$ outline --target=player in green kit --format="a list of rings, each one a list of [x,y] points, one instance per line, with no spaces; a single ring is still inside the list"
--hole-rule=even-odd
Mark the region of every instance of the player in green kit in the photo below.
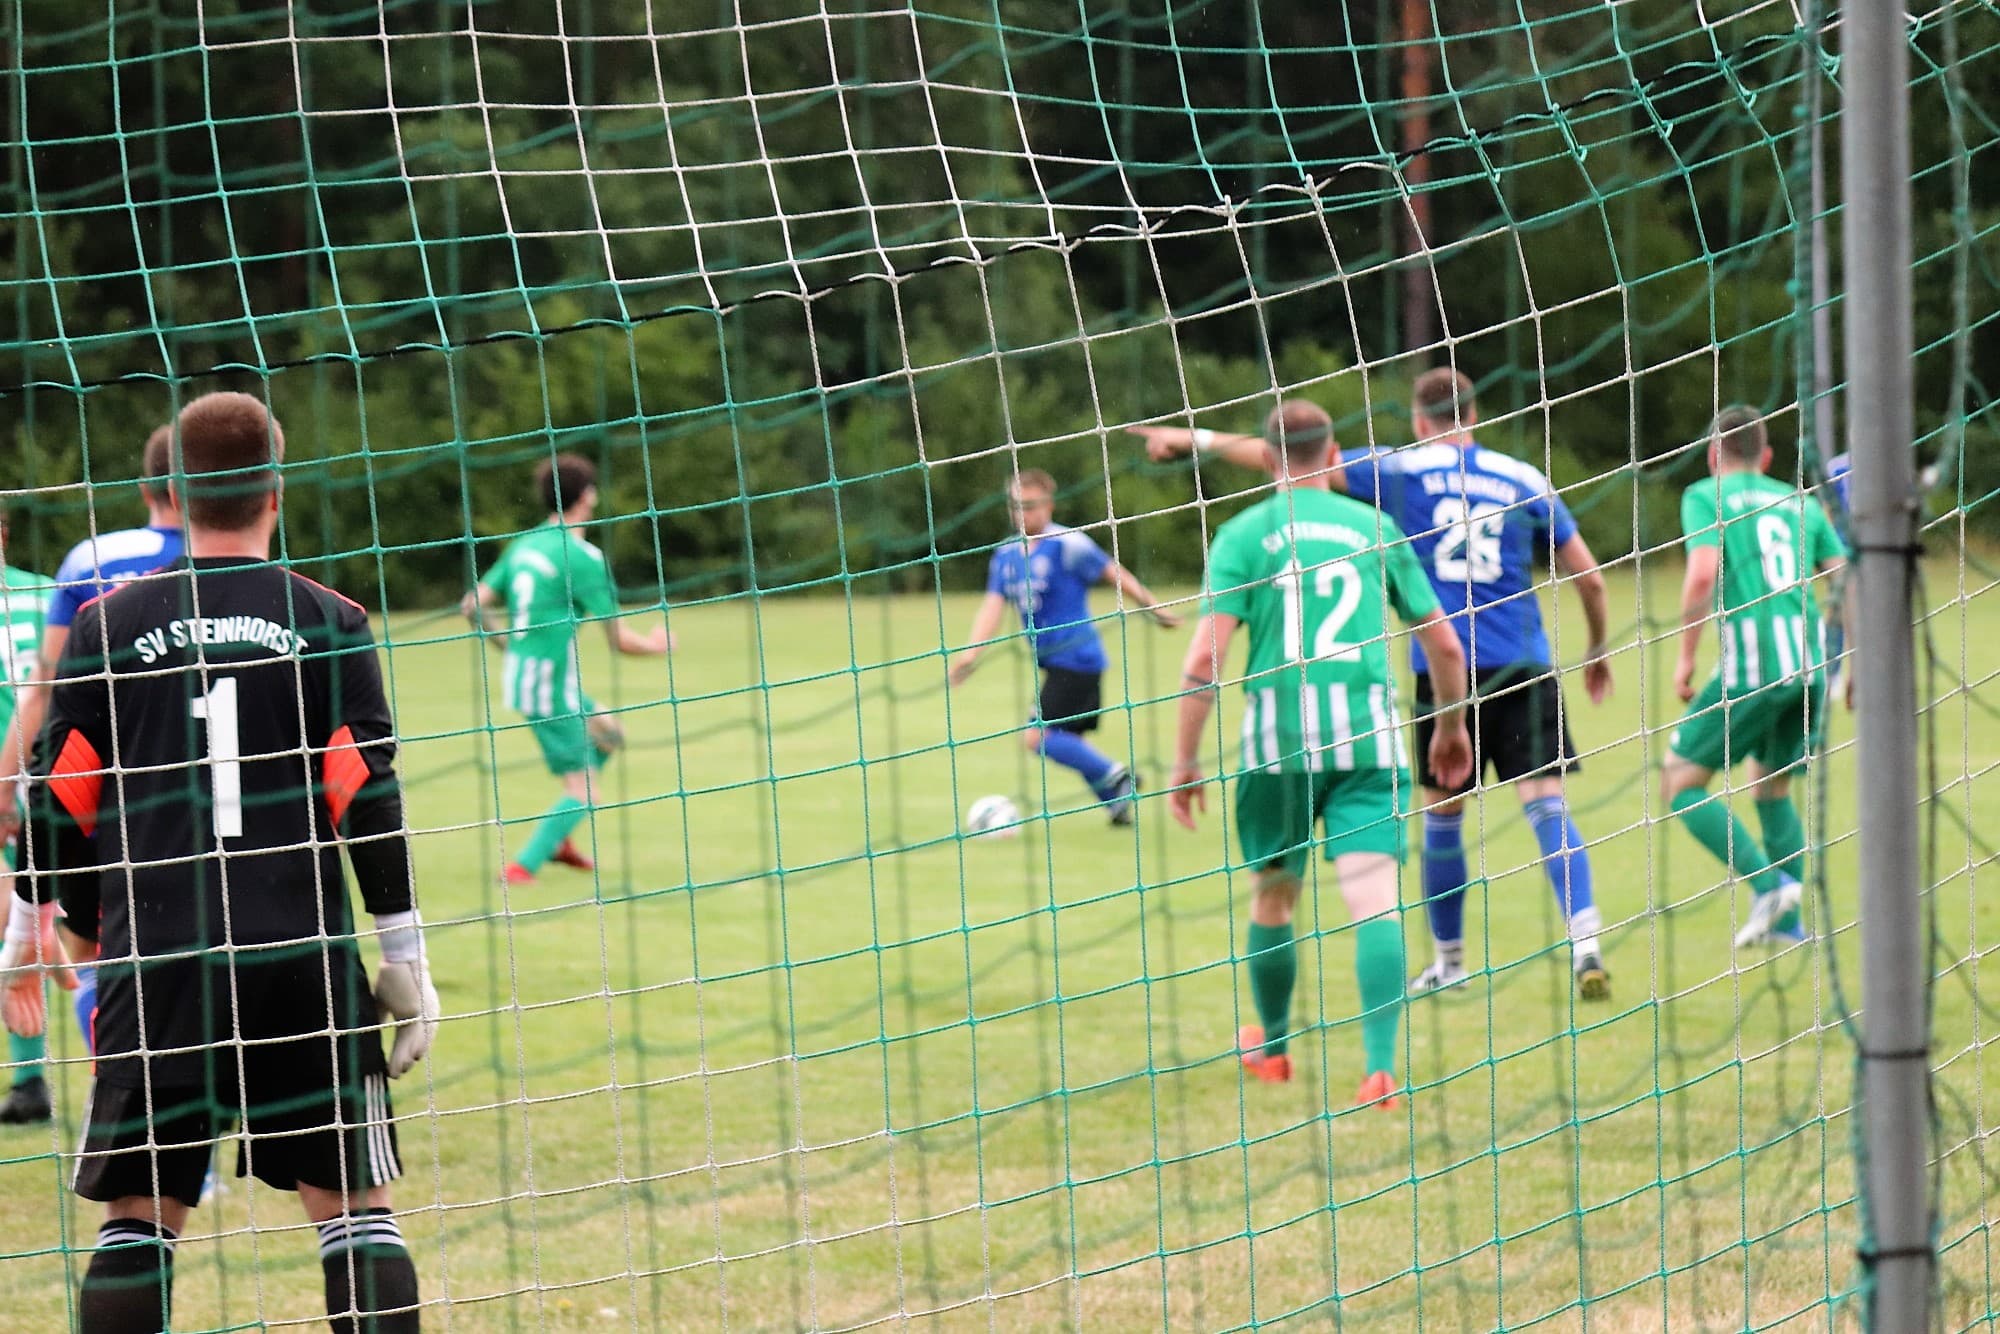
[[[15,712],[17,689],[33,678],[54,581],[5,562],[7,530],[4,516],[0,514],[0,733],[5,731]],[[7,996],[8,1057],[13,1082],[5,1101],[0,1103],[0,1124],[30,1124],[48,1122],[53,1111],[42,1067],[46,1052],[46,1004],[40,977],[32,977],[22,984],[33,989],[33,995]],[[58,961],[61,956],[53,950],[52,905],[40,923],[41,958]],[[11,840],[0,851],[0,890],[6,890],[17,861]],[[15,1027],[33,1029],[34,1036],[20,1036]]]
[[[594,865],[571,838],[592,805],[591,776],[622,743],[622,731],[610,715],[600,715],[582,688],[576,638],[583,620],[601,622],[615,651],[630,655],[665,655],[672,645],[665,626],[643,635],[622,624],[615,591],[602,553],[581,534],[595,513],[598,497],[595,466],[578,455],[563,453],[538,466],[534,489],[550,510],[547,522],[511,541],[461,607],[484,630],[504,636],[503,691],[506,702],[528,722],[550,772],[562,780],[563,794],[542,818],[503,876],[510,883],[528,882],[551,859],[586,871]]]
[[[1405,992],[1403,930],[1398,911],[1398,872],[1411,779],[1392,678],[1386,622],[1390,607],[1414,628],[1428,656],[1437,706],[1428,757],[1433,771],[1455,786],[1470,774],[1473,750],[1463,711],[1467,682],[1465,654],[1396,521],[1367,504],[1328,489],[1339,466],[1329,416],[1314,404],[1293,401],[1273,412],[1265,427],[1266,451],[1278,489],[1216,530],[1207,562],[1207,607],[1185,659],[1170,810],[1190,830],[1207,803],[1198,755],[1235,629],[1249,632],[1241,763],[1232,804],[1243,861],[1252,869],[1254,890],[1245,955],[1258,1021],[1238,1033],[1242,1064],[1266,1083],[1290,1080],[1290,1005],[1298,968],[1291,921],[1315,844],[1331,859],[1353,928],[1366,1072],[1357,1105],[1391,1107],[1396,1103],[1395,1050]]]
[[[1790,782],[1820,742],[1826,705],[1824,628],[1809,580],[1815,573],[1832,575],[1844,563],[1845,547],[1820,503],[1766,474],[1771,456],[1764,424],[1756,410],[1740,406],[1723,409],[1711,427],[1708,453],[1712,476],[1689,487],[1682,498],[1682,523],[1687,556],[1675,691],[1690,707],[1673,734],[1663,772],[1663,795],[1691,835],[1756,891],[1735,946],[1805,939],[1798,912],[1805,851],[1803,827],[1790,797]],[[1755,838],[1723,801],[1710,800],[1707,784],[1739,763],[1745,763],[1764,838]],[[1702,628],[1713,618],[1719,627],[1720,653],[1716,674],[1697,692],[1693,683]]]

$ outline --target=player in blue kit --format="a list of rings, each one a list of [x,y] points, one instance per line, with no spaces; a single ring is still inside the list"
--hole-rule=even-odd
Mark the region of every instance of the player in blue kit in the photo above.
[[[985,595],[974,617],[967,647],[953,658],[948,677],[954,687],[966,681],[994,642],[1008,605],[1015,607],[1042,678],[1037,708],[1021,738],[1026,748],[1077,772],[1107,809],[1114,825],[1132,823],[1137,783],[1132,771],[1091,746],[1085,735],[1099,725],[1102,675],[1108,664],[1104,646],[1089,609],[1089,589],[1097,583],[1109,583],[1166,629],[1179,625],[1179,618],[1087,535],[1053,522],[1055,480],[1041,469],[1018,471],[1008,490],[1008,505],[1020,536],[997,547],[991,558]]]
[[[1464,800],[1490,766],[1499,780],[1513,782],[1538,843],[1569,938],[1578,994],[1592,1001],[1610,996],[1587,848],[1566,806],[1563,775],[1579,767],[1536,591],[1535,558],[1546,556],[1580,598],[1591,641],[1584,655],[1584,687],[1595,704],[1612,693],[1605,586],[1595,558],[1544,473],[1523,461],[1479,445],[1471,436],[1478,419],[1471,381],[1453,368],[1437,368],[1419,375],[1412,392],[1413,445],[1396,450],[1343,450],[1343,473],[1349,494],[1376,505],[1406,532],[1473,669],[1475,766],[1463,784],[1443,784],[1427,765],[1433,690],[1421,645],[1412,643],[1418,715],[1419,778],[1424,790],[1423,881],[1436,958],[1409,983],[1413,994],[1463,986],[1463,919],[1467,872],[1462,830]],[[1246,466],[1264,467],[1260,438],[1176,428],[1139,427],[1153,458],[1214,452]]]
[[[106,532],[84,539],[71,549],[58,567],[32,672],[17,689],[16,708],[0,742],[0,843],[19,825],[18,796],[32,748],[46,715],[50,690],[77,613],[85,604],[132,578],[164,568],[178,559],[183,551],[182,520],[167,479],[172,468],[172,428],[162,425],[145,442],[139,493],[149,512],[146,527]],[[77,1019],[88,1042],[95,999],[94,970],[87,965],[75,968]]]

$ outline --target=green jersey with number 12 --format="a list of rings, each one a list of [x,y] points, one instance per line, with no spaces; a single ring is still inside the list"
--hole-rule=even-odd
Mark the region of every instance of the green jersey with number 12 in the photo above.
[[[1822,671],[1825,659],[1824,629],[1808,579],[1821,565],[1845,555],[1844,544],[1821,506],[1789,485],[1759,472],[1739,469],[1690,485],[1682,499],[1682,523],[1687,550],[1719,546],[1720,675],[1725,695],[1738,695],[1779,683],[1811,678]]]
[[[0,566],[0,730],[11,721],[16,705],[16,688],[32,678],[37,662],[47,609],[54,589],[54,582],[43,576],[9,566]]]
[[[1286,488],[1222,524],[1212,542],[1207,575],[1209,609],[1238,618],[1249,634],[1242,758],[1243,770],[1307,772],[1408,767],[1392,682],[1386,612],[1391,607],[1408,622],[1439,610],[1438,598],[1402,531],[1390,517],[1351,497],[1318,489]]]
[[[542,718],[585,711],[587,701],[581,686],[576,640],[580,618],[610,619],[619,609],[602,553],[573,529],[552,520],[512,541],[480,581],[504,602],[508,623],[503,675],[505,702],[527,718]]]

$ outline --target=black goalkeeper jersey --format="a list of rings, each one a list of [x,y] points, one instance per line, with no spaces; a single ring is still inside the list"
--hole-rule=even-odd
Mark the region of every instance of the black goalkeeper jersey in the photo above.
[[[68,642],[32,770],[26,861],[35,898],[59,897],[71,930],[100,942],[97,1077],[113,1083],[197,1084],[218,1076],[215,1053],[241,1041],[347,1029],[373,1022],[338,853],[344,838],[366,908],[376,914],[412,908],[410,872],[390,715],[367,616],[357,603],[273,563],[198,557],[124,586],[79,610]]]

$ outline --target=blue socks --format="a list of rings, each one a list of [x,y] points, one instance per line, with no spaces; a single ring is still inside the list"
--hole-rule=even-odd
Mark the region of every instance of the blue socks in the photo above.
[[[1594,903],[1591,872],[1586,847],[1561,795],[1554,795],[1527,802],[1523,809],[1536,836],[1559,911],[1571,940],[1583,944],[1591,941],[1601,929],[1601,919]]]
[[[1041,732],[1040,752],[1049,759],[1080,774],[1098,796],[1106,795],[1101,789],[1105,781],[1118,767],[1114,762],[1095,748],[1080,734],[1045,727]]]
[[[1463,812],[1445,813],[1431,811],[1423,816],[1424,839],[1422,857],[1422,874],[1426,914],[1440,960],[1457,967],[1462,959],[1463,921],[1467,873],[1462,837]]]

